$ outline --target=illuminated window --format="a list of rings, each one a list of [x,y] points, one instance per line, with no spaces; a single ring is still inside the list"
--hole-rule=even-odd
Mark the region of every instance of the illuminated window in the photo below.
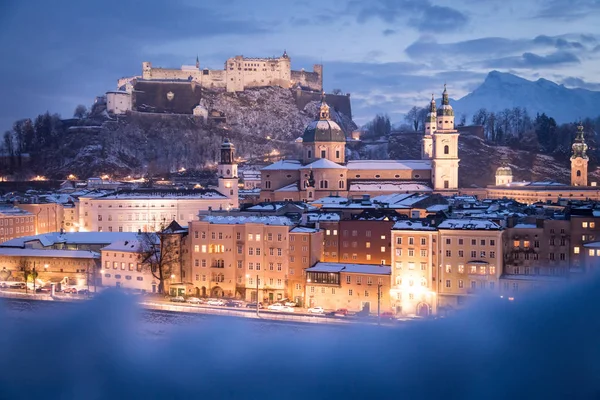
[[[381,239],[384,240],[386,239],[386,236],[385,235],[381,235]]]
[[[470,273],[472,274],[476,274],[477,272],[477,267],[475,266],[471,266],[470,269]]]
[[[491,275],[495,275],[496,268],[494,267],[496,266],[490,266],[489,269],[489,274]]]
[[[530,247],[530,241],[526,240],[524,242],[524,247],[526,247],[526,248]]]
[[[451,273],[452,271],[452,266],[450,265],[446,265],[445,269],[446,273]]]
[[[590,256],[594,256],[595,254],[594,249],[589,249],[588,253],[589,255]]]
[[[195,245],[194,248],[194,252],[198,252],[200,251],[200,247],[199,245]]]
[[[365,244],[366,248],[370,248],[371,246],[370,242],[366,242]]]
[[[330,235],[331,233],[331,232],[328,228],[326,231],[326,235]]]
[[[463,287],[464,289],[464,281],[462,280],[458,280],[458,288],[462,289]]]
[[[410,270],[414,270],[415,266],[415,263],[411,262],[409,263],[408,264],[408,269]]]
[[[261,235],[259,234],[257,234],[255,235],[256,241],[260,241]]]
[[[459,266],[458,264],[458,273],[463,274],[464,272],[464,265],[460,264]]]
[[[206,245],[202,245],[201,247],[201,251],[202,253],[206,253],[207,251],[207,247]]]
[[[396,269],[397,269],[401,270],[402,268],[402,262],[396,262],[395,265]]]
[[[249,233],[251,234],[248,234],[248,240],[251,241],[253,240],[253,234]]]
[[[517,248],[518,247],[520,246],[520,241],[518,240],[514,240],[513,243],[513,247]]]
[[[582,222],[582,226],[583,228],[587,228],[588,226],[588,222]]]
[[[371,255],[369,254],[366,255],[366,260],[369,260],[367,261],[371,260]]]
[[[386,249],[383,245],[381,248],[381,251],[382,253],[386,251]]]
[[[589,225],[589,227],[593,229],[594,227],[595,229],[595,222],[590,222]]]
[[[480,269],[480,274],[485,275],[486,273],[486,268],[485,266],[481,266]]]

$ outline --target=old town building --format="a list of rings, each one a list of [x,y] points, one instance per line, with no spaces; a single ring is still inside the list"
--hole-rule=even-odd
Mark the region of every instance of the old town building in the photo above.
[[[36,219],[35,215],[25,210],[15,207],[0,207],[0,243],[19,237],[31,235],[35,235],[36,231]]]
[[[379,265],[366,265],[346,263],[324,263],[318,263],[313,267],[306,270],[306,291],[307,307],[314,307],[318,306],[331,310],[343,309],[350,311],[377,312],[378,308],[382,312],[390,312],[390,267]]]

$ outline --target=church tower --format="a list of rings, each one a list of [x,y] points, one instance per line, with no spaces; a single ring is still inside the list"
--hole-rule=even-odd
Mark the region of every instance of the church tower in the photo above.
[[[588,148],[584,138],[584,127],[580,124],[579,124],[576,138],[572,146],[573,153],[571,157],[571,186],[588,186],[587,176],[589,159],[586,153]]]
[[[449,103],[449,98],[446,86],[444,84],[444,89],[441,108],[437,109],[437,126],[435,130],[432,134],[433,141],[432,162],[432,177],[433,189],[437,191],[442,190],[454,190],[458,189],[458,167],[459,163],[458,152],[458,141],[459,133],[454,128],[454,113],[452,107]]]
[[[435,99],[432,93],[432,98],[429,110],[425,124],[424,136],[422,140],[422,160],[428,160],[432,158],[433,144],[433,139],[432,134],[435,132],[437,124],[437,113]]]
[[[226,138],[220,148],[221,157],[218,166],[218,189],[220,193],[230,198],[230,204],[231,208],[239,208],[238,187],[238,181],[239,183],[237,165],[234,160],[234,145]]]
[[[339,164],[345,163],[345,151],[346,139],[345,134],[341,127],[334,121],[330,118],[330,108],[326,102],[323,94],[318,116],[316,120],[307,125],[302,137],[303,149],[303,155],[302,160],[304,164],[311,163],[321,158],[326,159]]]

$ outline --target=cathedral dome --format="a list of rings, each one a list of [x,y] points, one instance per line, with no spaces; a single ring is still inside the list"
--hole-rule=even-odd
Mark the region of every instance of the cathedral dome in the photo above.
[[[510,167],[506,166],[502,166],[496,169],[496,176],[511,176],[513,175],[512,170]]]
[[[319,119],[313,121],[307,125],[303,134],[302,139],[302,143],[313,142],[346,142],[345,134],[339,125],[334,121],[330,119],[329,107],[325,101],[323,100],[320,107]]]
[[[344,132],[336,122],[329,120],[318,120],[312,122],[306,127],[302,138],[302,142],[345,142],[346,140]]]

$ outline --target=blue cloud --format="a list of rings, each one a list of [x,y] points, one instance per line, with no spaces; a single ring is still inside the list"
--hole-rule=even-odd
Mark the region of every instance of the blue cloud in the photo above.
[[[579,64],[581,59],[569,52],[560,51],[544,56],[528,52],[524,53],[520,56],[514,56],[488,60],[483,62],[483,66],[487,68],[504,68],[527,69],[541,67],[546,67],[557,66],[567,64]]]
[[[356,16],[358,22],[363,23],[368,21],[374,18],[379,19],[388,24],[394,24],[405,22],[410,26],[421,32],[445,32],[462,30],[469,21],[469,17],[464,13],[454,8],[436,5],[427,0],[374,0],[369,2],[365,2],[360,0],[351,0],[348,4],[347,13]]]

